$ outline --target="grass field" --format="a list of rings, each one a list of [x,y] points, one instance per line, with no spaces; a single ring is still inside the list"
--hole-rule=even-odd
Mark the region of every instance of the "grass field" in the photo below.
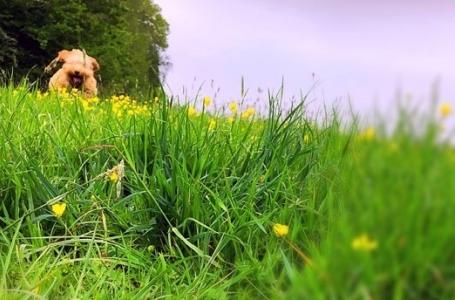
[[[298,106],[287,116],[282,115],[272,95],[269,117],[260,118],[254,109],[231,104],[222,115],[209,114],[211,99],[196,100],[194,106],[177,106],[164,96],[143,104],[124,97],[84,100],[73,94],[43,94],[24,86],[0,86],[0,299],[309,299],[454,299],[455,292],[455,150],[441,132],[451,113],[451,106],[436,107],[432,114],[412,115],[403,110],[392,132],[385,135],[385,124],[360,129],[339,120],[335,112],[325,113],[316,120],[306,118],[304,105]]]

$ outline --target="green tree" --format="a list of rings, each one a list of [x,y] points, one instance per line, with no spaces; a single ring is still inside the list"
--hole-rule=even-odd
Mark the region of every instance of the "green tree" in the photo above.
[[[167,42],[168,24],[161,15],[159,7],[146,0],[130,0],[127,5],[130,18],[136,18],[138,22],[129,22],[129,31],[133,33],[133,43],[136,48],[144,50],[137,53],[132,62],[135,65],[141,70],[140,73],[146,75],[139,79],[138,84],[142,85],[144,80],[149,81],[153,87],[159,84],[159,66],[167,66],[168,61],[161,56],[162,49],[168,48]],[[148,63],[143,64],[144,60]]]
[[[168,25],[161,15],[159,7],[148,0],[89,0],[85,1],[49,0],[0,0],[0,62],[3,69],[14,69],[14,73],[18,76],[28,75],[31,80],[41,78],[43,67],[54,58],[57,52],[62,49],[83,48],[90,55],[96,57],[101,66],[100,74],[100,84],[106,88],[122,92],[130,90],[135,87],[146,88],[159,85],[160,79],[159,68],[167,63],[161,54],[167,46]]]

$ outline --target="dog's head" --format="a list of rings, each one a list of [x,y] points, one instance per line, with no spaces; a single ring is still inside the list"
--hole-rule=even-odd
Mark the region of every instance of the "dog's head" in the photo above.
[[[94,76],[94,72],[92,68],[85,65],[79,62],[72,62],[70,63],[65,63],[62,67],[62,69],[67,76],[68,78],[69,83],[71,84],[72,88],[80,89],[83,85],[85,81],[88,77],[92,77]]]
[[[62,67],[68,64],[72,65],[79,64],[83,65],[83,67],[89,69],[93,72],[99,71],[100,66],[96,59],[87,55],[86,53],[78,49],[72,49],[71,51],[65,50],[60,50],[56,58],[45,68],[45,72],[49,73],[53,70],[60,64]]]

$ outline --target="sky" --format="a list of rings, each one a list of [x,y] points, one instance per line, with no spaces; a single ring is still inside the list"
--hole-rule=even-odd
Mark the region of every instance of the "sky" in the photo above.
[[[430,102],[433,87],[437,86],[441,100],[455,103],[455,18],[455,1],[449,0],[426,1],[422,0],[381,1],[361,0],[280,0],[219,1],[209,0],[155,0],[170,25],[169,46],[166,52],[172,64],[166,76],[166,87],[175,95],[186,96],[192,99],[198,95],[211,95],[219,105],[241,97],[241,78],[248,89],[247,101],[265,101],[268,91],[277,92],[283,81],[286,100],[310,92],[309,103],[317,108],[329,103],[345,106],[352,105],[356,111],[370,111],[374,108],[385,111],[396,105],[397,93],[417,104]]]

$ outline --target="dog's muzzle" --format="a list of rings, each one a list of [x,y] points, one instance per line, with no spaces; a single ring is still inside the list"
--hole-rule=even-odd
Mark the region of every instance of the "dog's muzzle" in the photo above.
[[[70,77],[70,82],[73,88],[80,89],[82,85],[84,80],[82,74],[78,73],[80,72],[74,72]]]

